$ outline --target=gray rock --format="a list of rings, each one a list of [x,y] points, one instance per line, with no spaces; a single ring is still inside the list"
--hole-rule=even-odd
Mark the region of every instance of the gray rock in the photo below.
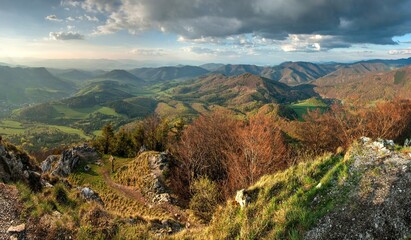
[[[80,193],[83,198],[88,201],[97,201],[95,202],[102,204],[100,205],[104,205],[102,200],[96,192],[95,192],[91,189],[87,187],[80,189]]]
[[[248,193],[245,189],[240,189],[242,190],[237,191],[236,195],[235,200],[241,207],[241,208],[245,207],[250,203],[251,199],[251,198]]]
[[[52,169],[54,164],[59,161],[60,156],[58,155],[51,155],[47,157],[46,160],[43,161],[40,166],[42,170],[43,173],[48,172]]]
[[[100,154],[93,148],[89,147],[88,145],[84,144],[84,145],[73,147],[72,149],[66,150],[59,156],[49,156],[46,160],[42,162],[41,166],[43,171],[43,173],[50,172],[54,175],[60,176],[62,177],[66,177],[73,172],[80,162],[94,162],[100,158]]]

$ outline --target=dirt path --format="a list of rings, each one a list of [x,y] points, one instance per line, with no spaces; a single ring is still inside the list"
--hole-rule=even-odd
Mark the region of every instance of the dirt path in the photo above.
[[[21,209],[21,206],[19,202],[17,189],[13,186],[6,185],[0,182],[0,240],[6,239],[10,239],[10,235],[7,234],[7,229],[11,226],[19,225],[20,223],[19,217]]]

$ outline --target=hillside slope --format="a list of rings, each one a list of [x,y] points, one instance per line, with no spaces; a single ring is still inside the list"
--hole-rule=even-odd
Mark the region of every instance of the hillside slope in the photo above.
[[[357,66],[357,68],[344,68],[317,80],[312,83],[318,86],[314,89],[322,96],[328,98],[333,98],[350,101],[368,102],[372,101],[388,99],[394,99],[395,97],[406,98],[411,98],[411,66],[404,67],[396,70],[388,71],[386,65],[382,65],[377,69],[371,70],[362,64]]]
[[[44,68],[28,68],[14,67],[0,66],[0,85],[2,86],[2,90],[0,93],[0,102],[5,102],[5,103],[18,105],[19,104],[44,102],[53,99],[57,99],[66,97],[73,93],[75,89],[73,84],[64,81],[52,75]]]
[[[401,239],[409,235],[411,231],[410,212],[411,200],[410,192],[411,180],[411,156],[407,153],[391,151],[380,142],[374,142],[368,141],[355,144],[344,157],[327,155],[314,161],[301,163],[285,171],[269,176],[262,177],[257,183],[245,191],[249,203],[243,208],[232,202],[228,202],[226,206],[217,211],[209,227],[204,231],[186,231],[182,236],[192,236],[196,239],[368,239]]]
[[[148,68],[137,68],[129,71],[136,76],[149,82],[162,82],[175,79],[181,79],[194,78],[200,76],[206,75],[209,71],[200,67],[192,66],[183,66],[179,67],[170,67]]]
[[[227,77],[221,74],[214,74],[198,79],[198,80],[175,88],[172,94],[173,95],[173,99],[183,101],[197,101],[210,104],[217,104],[223,106],[237,106],[254,104],[277,103],[291,102],[312,97],[307,92],[303,91],[297,90],[282,83],[277,82],[255,75],[248,73],[237,76]]]

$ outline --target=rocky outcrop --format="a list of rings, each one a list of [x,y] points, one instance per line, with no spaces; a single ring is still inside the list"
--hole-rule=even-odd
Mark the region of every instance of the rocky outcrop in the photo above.
[[[368,138],[361,138],[360,143],[347,152],[344,161],[348,161],[352,162],[350,169],[351,175],[359,177],[354,185],[350,186],[350,194],[345,204],[337,207],[320,220],[316,227],[306,233],[305,239],[408,239],[411,228],[411,157],[408,153],[394,150],[394,145],[392,141],[379,139],[375,141]]]
[[[165,152],[161,152],[163,153],[153,155],[149,157],[148,161],[150,170],[151,170],[151,174],[146,177],[151,178],[151,184],[149,188],[145,191],[152,200],[152,202],[157,203],[171,202],[172,198],[169,190],[166,185],[165,175],[169,170],[171,159],[171,155]]]
[[[0,142],[0,180],[4,182],[14,182],[21,181],[26,183],[30,186],[32,190],[39,191],[42,187],[42,183],[41,179],[40,170],[32,160],[27,154],[19,150],[15,147],[8,144],[4,144]]]
[[[237,191],[236,195],[235,200],[241,207],[242,208],[247,206],[250,202],[251,198],[248,193],[245,189],[240,189],[242,190]]]
[[[88,201],[94,201],[100,204],[100,205],[104,205],[103,201],[102,200],[98,194],[91,189],[87,187],[85,187],[80,189],[80,193],[81,197]]]
[[[66,150],[60,155],[52,155],[48,157],[41,164],[41,168],[43,173],[50,173],[56,176],[66,177],[73,172],[76,167],[81,163],[87,163],[94,162],[100,159],[100,155],[94,148],[90,147],[86,144],[74,147],[70,149]]]

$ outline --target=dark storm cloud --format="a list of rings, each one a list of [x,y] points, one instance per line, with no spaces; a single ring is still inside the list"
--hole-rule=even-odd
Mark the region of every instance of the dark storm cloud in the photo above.
[[[157,29],[178,34],[187,39],[195,39],[207,37],[224,37],[250,33],[273,39],[284,40],[291,34],[316,34],[333,36],[340,41],[339,46],[346,47],[353,43],[396,44],[392,40],[392,36],[400,36],[411,32],[411,0],[268,0],[127,0],[116,0],[112,1],[104,0],[86,0],[81,2],[84,9],[91,11],[107,12],[107,23],[98,28],[98,33],[109,33],[125,29],[135,33],[150,29]]]

